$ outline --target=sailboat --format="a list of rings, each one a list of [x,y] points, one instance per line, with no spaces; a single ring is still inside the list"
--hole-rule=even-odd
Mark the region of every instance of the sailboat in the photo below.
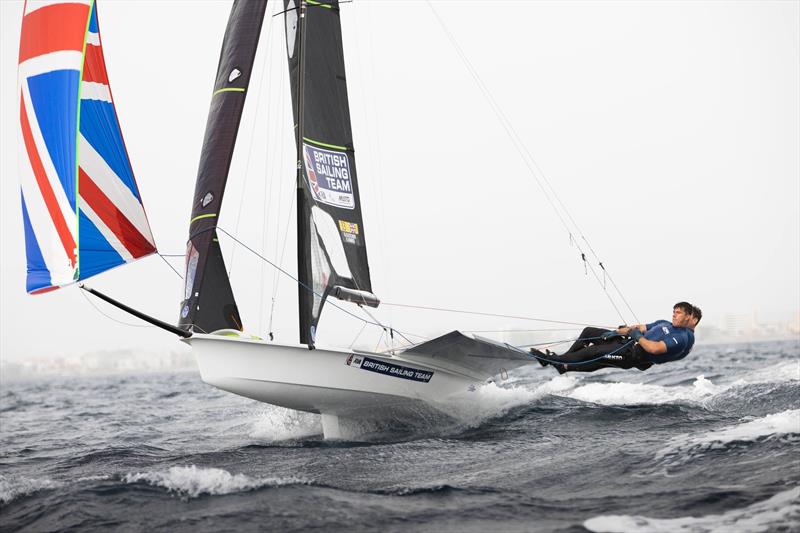
[[[317,328],[326,302],[331,299],[363,307],[379,307],[380,301],[371,284],[350,117],[338,0],[284,0],[283,9],[297,153],[297,199],[299,343],[281,344],[245,333],[220,246],[218,221],[268,0],[235,0],[224,35],[193,199],[186,254],[185,287],[177,327],[148,316],[83,285],[85,289],[121,308],[180,336],[193,349],[203,381],[217,388],[273,405],[320,414],[325,438],[339,438],[350,421],[418,416],[423,410],[437,411],[445,400],[467,392],[533,360],[526,353],[510,345],[456,331],[401,350],[377,352],[316,347]],[[22,189],[28,263],[28,292],[37,294],[75,283],[157,251],[123,141],[103,61],[95,0],[36,3],[30,0],[25,5],[20,51],[21,123],[23,132]],[[51,38],[55,27],[60,39]],[[48,90],[39,88],[48,79]]]

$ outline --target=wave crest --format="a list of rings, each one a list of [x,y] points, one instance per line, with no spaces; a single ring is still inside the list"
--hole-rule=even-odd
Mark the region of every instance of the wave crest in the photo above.
[[[33,478],[7,476],[0,474],[0,503],[7,504],[16,499],[39,491],[53,489],[61,487],[62,483],[46,478],[37,479]]]
[[[685,434],[674,437],[667,446],[656,453],[655,459],[659,460],[678,455],[684,458],[689,458],[713,449],[720,449],[733,442],[750,442],[783,435],[800,434],[800,409],[795,409],[773,414],[742,423],[710,431],[697,436]]]
[[[140,473],[131,473],[124,476],[123,481],[127,483],[135,483],[144,482],[150,485],[166,488],[170,492],[174,492],[187,497],[193,498],[204,494],[213,495],[221,495],[248,491],[268,486],[277,486],[306,483],[297,478],[253,478],[243,474],[232,474],[226,470],[215,468],[199,468],[194,465],[189,466],[173,467],[166,471],[160,471]]]
[[[583,524],[586,529],[598,533],[620,533],[646,531],[657,533],[689,532],[694,533],[716,532],[735,533],[757,533],[783,529],[792,530],[800,517],[800,488],[796,487],[779,493],[764,501],[756,503],[745,508],[728,511],[722,514],[699,517],[684,517],[665,519],[650,518],[642,516],[618,515],[603,515],[588,519]]]

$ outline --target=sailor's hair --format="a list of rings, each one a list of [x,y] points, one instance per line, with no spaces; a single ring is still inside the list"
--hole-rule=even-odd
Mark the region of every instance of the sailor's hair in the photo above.
[[[700,308],[696,306],[693,306],[692,316],[696,319],[696,324],[697,322],[698,324],[702,317],[702,312]]]
[[[702,316],[702,312],[699,307],[696,307],[688,302],[682,301],[677,303],[673,307],[673,309],[681,309],[681,310],[697,319],[698,324]]]

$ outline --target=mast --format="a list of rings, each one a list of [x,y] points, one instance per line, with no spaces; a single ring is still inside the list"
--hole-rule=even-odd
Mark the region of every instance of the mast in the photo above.
[[[338,1],[297,0],[284,0],[288,57],[296,131],[297,169],[298,280],[300,342],[313,347],[322,309],[327,298],[332,297],[374,307],[380,302],[372,292],[357,177],[346,81],[339,7]]]
[[[180,326],[185,329],[208,333],[221,329],[242,329],[242,323],[225,266],[216,230],[224,193],[266,8],[267,0],[235,0],[231,10],[221,50],[199,166],[189,228],[189,238],[186,255],[185,295],[181,303]]]
[[[299,340],[300,344],[307,344],[312,350],[314,341],[308,322],[305,318],[312,315],[311,300],[307,295],[308,289],[311,285],[312,273],[309,255],[300,243],[309,242],[308,225],[304,222],[309,208],[306,197],[303,176],[303,168],[301,155],[298,148],[297,153],[296,197],[297,211],[296,215],[297,227],[297,235],[298,295],[298,320]],[[305,50],[305,17],[308,5],[306,0],[300,0],[299,13],[297,20],[298,47],[297,52],[299,61],[297,75],[297,88],[295,97],[293,101],[297,102],[297,112],[298,118],[295,125],[296,139],[296,147],[301,147],[303,137],[304,113],[305,109],[304,100],[305,62],[304,58]]]

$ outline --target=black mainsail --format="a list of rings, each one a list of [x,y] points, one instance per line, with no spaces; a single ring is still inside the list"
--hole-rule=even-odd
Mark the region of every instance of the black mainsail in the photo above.
[[[216,230],[224,192],[267,4],[267,0],[234,0],[223,42],[205,134],[195,189],[186,256],[185,296],[182,302],[179,323],[182,328],[205,333],[228,328],[242,330],[242,324],[226,270]]]
[[[380,303],[372,292],[357,178],[346,82],[339,5],[338,1],[284,0],[287,45],[298,156],[297,196],[298,204],[298,255],[300,342],[312,346],[323,305],[329,296],[374,307]]]

